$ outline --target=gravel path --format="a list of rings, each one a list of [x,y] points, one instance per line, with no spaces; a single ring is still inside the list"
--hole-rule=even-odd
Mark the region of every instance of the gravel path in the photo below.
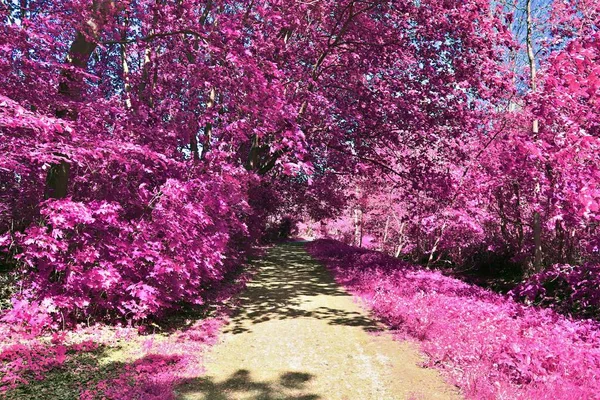
[[[258,400],[290,399],[301,400],[330,399],[366,400],[409,399],[459,399],[458,391],[444,382],[436,371],[420,367],[422,357],[412,344],[395,341],[377,325],[359,305],[331,279],[327,271],[310,257],[298,242],[274,247],[263,260],[256,262],[259,272],[241,296],[239,310],[224,329],[220,343],[213,347],[206,356],[206,377],[183,384],[178,391],[180,399],[209,400],[251,399]]]

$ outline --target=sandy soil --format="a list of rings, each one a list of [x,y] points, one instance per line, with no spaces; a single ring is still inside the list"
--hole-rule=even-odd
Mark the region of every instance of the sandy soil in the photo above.
[[[437,372],[420,366],[423,359],[412,343],[395,341],[377,325],[359,305],[331,279],[327,271],[308,255],[301,244],[287,244],[273,248],[265,258],[257,263],[259,272],[242,295],[238,312],[224,329],[220,343],[211,349],[206,358],[206,377],[183,384],[178,390],[179,399],[225,400],[244,399],[263,400],[286,399],[304,400],[325,399],[364,400],[413,399],[460,399],[458,391],[444,382]]]

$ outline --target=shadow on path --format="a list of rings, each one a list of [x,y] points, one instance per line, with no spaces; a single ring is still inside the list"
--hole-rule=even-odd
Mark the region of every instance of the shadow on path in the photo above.
[[[205,358],[206,377],[190,380],[178,389],[180,400],[314,400],[318,399],[345,400],[456,399],[456,392],[445,384],[437,372],[422,368],[423,358],[411,343],[393,341],[391,335],[382,332],[350,295],[336,284],[326,269],[309,256],[302,243],[289,243],[273,247],[264,258],[253,263],[258,271],[238,300],[235,313],[225,327],[219,343],[210,349]]]
[[[316,400],[322,398],[314,394],[303,394],[295,395],[290,392],[297,391],[305,389],[306,384],[313,379],[313,375],[308,373],[296,372],[287,372],[280,375],[278,380],[274,381],[259,381],[252,378],[250,371],[243,369],[239,369],[228,378],[219,382],[213,378],[209,377],[191,380],[181,385],[177,391],[182,395],[193,394],[195,399],[210,400],[226,400],[235,399],[241,397],[256,400],[274,400],[278,399],[295,400]]]
[[[248,286],[247,290],[239,296],[240,305],[232,317],[231,322],[223,332],[237,334],[251,331],[249,326],[273,320],[279,320],[301,318],[312,318],[326,321],[331,325],[339,325],[360,327],[369,332],[375,332],[381,330],[371,319],[360,313],[330,306],[309,307],[311,299],[320,296],[349,296],[334,281],[327,270],[307,254],[301,241],[286,244],[273,248],[263,260],[255,262],[259,272]]]

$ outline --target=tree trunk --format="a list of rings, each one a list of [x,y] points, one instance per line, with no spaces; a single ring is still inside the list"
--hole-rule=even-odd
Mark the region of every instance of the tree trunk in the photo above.
[[[558,242],[558,249],[557,251],[558,261],[562,263],[565,262],[566,257],[565,256],[565,231],[562,225],[561,221],[557,220],[555,224],[556,237]]]
[[[154,106],[153,92],[154,88],[152,84],[150,76],[152,67],[153,51],[149,43],[144,50],[144,60],[142,65],[142,69],[141,78],[139,86],[139,96],[148,107],[153,108]]]
[[[67,63],[74,67],[82,69],[86,69],[91,55],[97,47],[97,43],[88,39],[86,35],[81,32],[77,32],[76,37],[71,46],[68,54],[66,58]],[[63,95],[67,100],[74,101],[81,100],[82,85],[83,81],[78,73],[69,68],[66,68],[61,71],[61,79],[59,85],[59,94]],[[66,108],[57,110],[56,117],[63,118],[67,118],[73,120],[77,119],[76,110],[70,110],[68,106]],[[95,22],[89,22],[88,25],[92,26],[96,26]],[[97,32],[92,33],[97,34]]]
[[[194,162],[198,162],[200,159],[198,142],[197,133],[197,129],[194,129],[194,130],[190,136],[190,147]],[[198,126],[195,122],[193,127],[197,128]]]
[[[67,196],[70,173],[70,163],[66,160],[56,164],[51,165],[48,171],[46,181],[46,197],[59,199]],[[96,43],[88,41],[84,34],[77,32],[76,38],[72,44],[66,59],[68,63],[75,67],[82,68],[86,68],[89,58],[97,46]],[[61,71],[61,80],[59,84],[59,94],[62,94],[67,100],[76,101],[81,99],[81,88],[82,80],[71,70],[66,68]],[[67,105],[59,107],[56,111],[56,117],[63,119],[77,120],[77,110]],[[58,156],[65,156],[58,152]]]
[[[70,165],[68,161],[63,161],[57,164],[54,164],[50,167],[46,177],[46,183],[45,198],[61,199],[66,197],[68,193],[68,186],[70,174]]]
[[[120,47],[121,55],[121,64],[123,76],[124,87],[125,103],[126,109],[130,110],[132,108],[131,93],[131,85],[129,77],[129,66],[127,58],[127,45],[126,47],[128,24],[129,26],[129,20],[126,16],[123,21],[123,28],[121,34],[121,38],[123,42]]]
[[[388,236],[389,226],[390,222],[390,218],[389,214],[386,218],[386,221],[384,229],[384,234],[382,240],[381,246],[381,250],[383,251],[385,250],[385,246],[387,242]]]
[[[530,70],[530,80],[531,90],[535,93],[537,89],[536,76],[536,66],[535,53],[533,47],[533,27],[532,4],[532,0],[527,0],[527,48]],[[541,217],[539,212],[535,210],[533,217],[534,254],[533,267],[533,272],[540,272],[542,268],[542,232]],[[534,118],[532,125],[532,131],[534,140],[537,139],[539,132],[539,121]],[[538,193],[539,184],[535,186]]]
[[[542,248],[541,223],[540,213],[536,211],[534,214],[533,221],[534,245],[534,252],[533,271],[536,273],[541,272],[542,268],[542,255],[543,257]]]
[[[535,93],[537,89],[536,74],[536,67],[535,54],[533,46],[533,27],[532,4],[532,0],[527,0],[527,51],[530,69],[530,82],[531,90]],[[532,125],[532,131],[534,135],[536,139],[539,132],[539,121],[536,119],[534,119]]]
[[[203,25],[205,24],[208,17],[213,6],[213,0],[209,0],[207,3],[200,19],[200,24]]]
[[[503,192],[500,190],[497,195],[498,208],[499,212],[500,220],[500,227],[502,236],[505,242],[508,243],[509,241],[509,236],[507,228],[507,223],[505,211],[504,206]]]
[[[96,40],[99,35],[99,21],[91,19],[87,23],[87,32],[78,31],[66,57],[66,62],[72,66],[83,70],[87,69],[88,63],[91,56],[97,46]],[[58,199],[67,197],[70,173],[70,165],[64,154],[56,154],[66,159],[57,164],[54,164],[49,168],[46,179],[46,187],[45,194],[47,198],[54,198]],[[70,68],[64,68],[61,72],[61,77],[58,90],[59,94],[63,95],[66,100],[72,102],[81,100],[83,80],[79,74]],[[55,113],[57,118],[75,120],[77,119],[77,110],[68,105],[57,108]],[[113,4],[113,0],[95,0],[92,7],[95,11],[108,10]]]
[[[362,247],[362,211],[359,207],[354,210],[354,222],[355,226],[354,239],[355,245],[358,247]]]
[[[398,241],[394,255],[397,259],[399,257],[405,245],[405,237],[404,233],[405,223],[404,221],[399,227],[398,236]]]
[[[210,149],[212,138],[212,133],[213,129],[212,124],[213,123],[207,122],[204,128],[204,140],[202,152],[202,158],[203,160]],[[216,98],[216,89],[212,88],[209,94],[209,98],[207,104],[207,111],[214,107]]]
[[[521,208],[520,187],[517,181],[513,185],[513,189],[515,193],[515,219],[516,217],[515,223],[517,231],[519,250],[522,248],[524,239],[524,231],[523,224],[521,216]]]

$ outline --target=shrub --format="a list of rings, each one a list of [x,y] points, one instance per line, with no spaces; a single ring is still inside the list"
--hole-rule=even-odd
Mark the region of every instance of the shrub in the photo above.
[[[586,318],[600,318],[600,265],[594,264],[573,265],[557,264],[543,272],[533,275],[519,285],[511,292],[514,297],[528,303],[551,308],[561,313]]]
[[[131,206],[125,201],[75,201],[70,198],[46,201],[41,208],[42,222],[14,235],[14,243],[19,250],[17,257],[21,264],[21,277],[25,290],[16,296],[17,304],[51,304],[53,317],[65,323],[81,320],[118,318],[137,321],[150,317],[157,316],[184,303],[202,304],[204,291],[217,282],[236,264],[243,249],[232,237],[246,234],[246,228],[243,219],[248,212],[244,199],[243,184],[228,176],[205,177],[184,182],[169,178],[153,193],[147,194],[146,211],[132,218],[124,209]],[[14,319],[21,316],[20,307],[12,309],[5,318]]]

